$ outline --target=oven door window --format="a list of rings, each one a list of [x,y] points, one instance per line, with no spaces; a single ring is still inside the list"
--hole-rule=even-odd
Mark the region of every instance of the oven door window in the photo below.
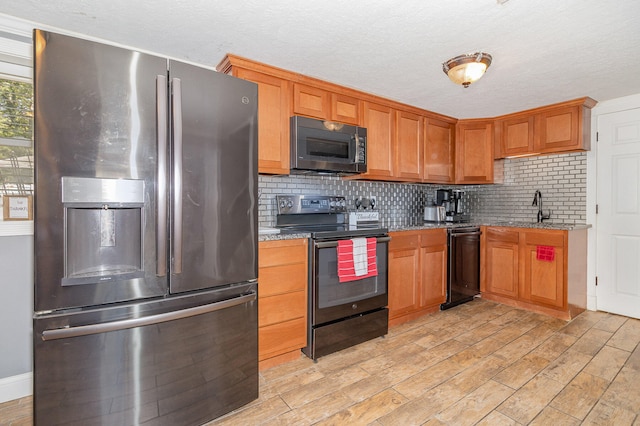
[[[387,295],[387,243],[378,243],[376,259],[378,268],[378,276],[348,282],[340,283],[337,274],[337,252],[335,247],[318,249],[316,254],[317,258],[316,269],[316,307],[320,310],[367,300],[379,296]]]

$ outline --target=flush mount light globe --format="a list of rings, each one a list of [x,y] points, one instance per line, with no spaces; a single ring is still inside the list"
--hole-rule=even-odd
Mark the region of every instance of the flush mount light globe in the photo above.
[[[480,79],[492,62],[492,58],[489,54],[481,52],[471,54],[461,55],[451,59],[443,63],[443,70],[454,83],[463,85],[466,88],[472,83]]]

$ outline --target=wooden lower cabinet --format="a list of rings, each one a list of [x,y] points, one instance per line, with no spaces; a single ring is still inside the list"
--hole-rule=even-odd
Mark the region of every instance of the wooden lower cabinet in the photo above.
[[[485,239],[484,262],[486,274],[485,287],[485,291],[491,293],[516,299],[518,295],[519,271],[519,232],[510,228],[487,228],[482,234],[481,238]]]
[[[261,370],[299,357],[301,348],[307,346],[307,272],[308,244],[306,239],[267,241],[259,242],[258,310],[259,342],[259,365]]]
[[[484,298],[552,315],[564,319],[570,319],[586,308],[586,229],[569,231],[525,228],[485,227],[482,237],[483,269],[481,275],[481,290]]]
[[[389,309],[389,326],[397,325],[416,318],[427,313],[439,310],[440,304],[446,300],[447,260],[447,238],[446,229],[430,229],[428,230],[392,232],[389,247],[389,269],[388,273]]]

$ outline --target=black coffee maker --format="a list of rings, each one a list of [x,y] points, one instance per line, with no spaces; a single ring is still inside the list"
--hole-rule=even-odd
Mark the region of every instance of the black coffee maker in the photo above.
[[[446,221],[453,222],[469,222],[469,215],[464,212],[462,196],[464,195],[464,191],[460,190],[444,189],[438,189],[436,192],[436,205],[440,206],[444,206],[446,213]]]

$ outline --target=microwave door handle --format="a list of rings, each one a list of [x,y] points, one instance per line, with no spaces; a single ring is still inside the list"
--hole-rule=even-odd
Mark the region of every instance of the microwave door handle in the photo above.
[[[355,152],[354,159],[354,164],[358,164],[360,160],[360,156],[359,143],[359,137],[357,132],[357,130],[352,139],[354,142],[354,148]]]

